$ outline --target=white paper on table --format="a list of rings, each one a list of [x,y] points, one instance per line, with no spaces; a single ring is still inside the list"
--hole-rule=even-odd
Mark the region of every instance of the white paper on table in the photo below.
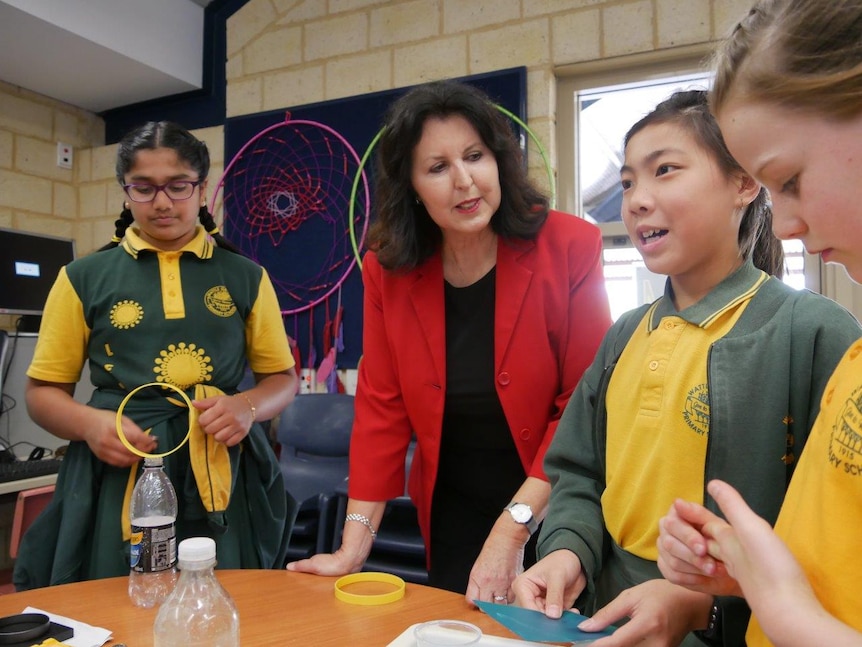
[[[106,643],[111,637],[111,631],[98,627],[94,627],[85,623],[78,621],[43,610],[28,606],[22,613],[39,613],[47,615],[51,621],[74,629],[74,636],[61,642],[70,647],[100,647]]]

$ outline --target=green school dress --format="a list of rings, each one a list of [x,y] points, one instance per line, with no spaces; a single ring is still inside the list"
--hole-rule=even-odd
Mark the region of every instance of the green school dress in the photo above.
[[[192,399],[198,384],[235,394],[247,364],[257,373],[278,373],[294,366],[273,288],[265,271],[247,258],[214,247],[200,227],[194,240],[178,252],[160,252],[149,247],[130,229],[122,246],[79,259],[62,270],[49,299],[29,375],[39,380],[74,383],[86,356],[95,390],[88,406],[116,411],[128,393],[143,383],[168,383],[182,390]],[[12,579],[19,590],[83,580],[124,575],[129,572],[129,543],[123,534],[123,502],[128,496],[130,469],[110,466],[99,460],[84,442],[71,442],[61,468],[53,501],[24,536]],[[163,461],[178,496],[177,539],[205,535],[216,539],[219,568],[282,568],[296,506],[286,493],[277,459],[261,426],[254,424],[245,440],[226,451],[232,474],[229,503],[224,510],[209,511],[204,507],[190,463],[188,443]],[[137,392],[127,403],[122,413],[158,438],[158,453],[178,446],[189,429],[189,409],[174,390],[152,387]]]

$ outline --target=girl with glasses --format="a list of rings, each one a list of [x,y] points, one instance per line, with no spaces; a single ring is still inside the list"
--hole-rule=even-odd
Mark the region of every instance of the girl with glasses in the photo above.
[[[33,421],[70,444],[60,471],[54,500],[23,539],[13,578],[19,589],[126,574],[129,567],[125,505],[141,458],[119,439],[116,415],[125,398],[121,429],[129,446],[143,453],[165,453],[181,444],[189,428],[189,411],[174,391],[153,386],[127,398],[133,389],[150,383],[169,384],[193,398],[194,418],[208,449],[220,456],[224,490],[208,500],[198,488],[191,441],[163,460],[178,495],[177,541],[190,536],[213,536],[217,541],[220,568],[272,568],[284,565],[290,517],[280,469],[261,425],[291,402],[299,384],[275,293],[266,270],[240,254],[219,234],[204,200],[210,158],[205,144],[176,123],[152,121],[130,132],[118,143],[117,177],[128,199],[112,242],[98,252],[77,260],[61,270],[47,302],[32,365],[28,368],[27,405]],[[72,398],[84,362],[88,362],[95,391],[86,406]],[[254,374],[256,385],[240,394],[237,390],[247,365]]]

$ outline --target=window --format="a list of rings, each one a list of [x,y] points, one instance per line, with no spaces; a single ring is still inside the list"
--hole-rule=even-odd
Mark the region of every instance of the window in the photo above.
[[[628,310],[659,297],[664,289],[665,277],[649,272],[629,239],[620,215],[622,195],[619,178],[619,170],[623,161],[622,141],[627,129],[675,91],[685,89],[708,89],[712,76],[700,70],[699,61],[690,61],[636,68],[624,73],[604,71],[565,77],[559,81],[557,125],[559,158],[558,203],[561,209],[580,215],[599,226],[604,236],[604,268],[613,319]],[[784,281],[795,288],[807,287],[819,288],[819,262],[807,263],[800,241],[785,241],[786,267]]]

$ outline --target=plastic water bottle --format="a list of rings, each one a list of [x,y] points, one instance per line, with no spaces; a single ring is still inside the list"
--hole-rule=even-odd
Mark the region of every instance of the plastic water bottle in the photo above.
[[[131,535],[131,564],[128,589],[130,599],[136,606],[148,608],[161,604],[174,588],[177,580],[177,547],[176,538],[177,498],[173,485],[164,471],[161,458],[145,458],[143,472],[133,490],[130,507]]]
[[[180,577],[177,586],[158,611],[154,626],[154,647],[239,647],[239,617],[234,601],[215,576],[216,550],[214,539],[202,537],[194,537],[182,541],[179,546],[179,559]]]

